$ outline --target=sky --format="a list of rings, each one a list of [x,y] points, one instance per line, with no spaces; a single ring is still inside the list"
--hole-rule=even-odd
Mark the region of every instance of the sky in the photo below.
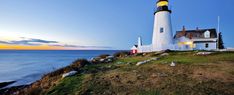
[[[143,38],[143,44],[151,44],[152,35],[153,31],[154,15],[153,15],[157,0],[0,0],[0,49],[130,49],[133,45],[137,43],[137,37],[140,36]],[[223,34],[224,44],[227,47],[234,47],[234,40],[232,39],[234,34],[233,30],[234,24],[234,11],[233,0],[169,0],[172,11],[171,15],[172,19],[173,32],[181,30],[183,25],[188,29],[196,29],[196,27],[202,28],[217,28],[217,18],[219,15],[221,19],[220,24],[220,30]]]

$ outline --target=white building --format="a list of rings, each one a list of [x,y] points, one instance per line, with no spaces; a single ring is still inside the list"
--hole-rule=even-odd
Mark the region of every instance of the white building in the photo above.
[[[187,32],[184,26],[182,31],[177,31],[174,37],[173,38],[173,33],[171,19],[171,12],[172,12],[168,7],[168,0],[159,0],[156,5],[157,7],[157,9],[154,14],[154,26],[152,40],[152,44],[150,45],[142,45],[142,40],[140,36],[138,39],[137,51],[138,53],[145,52],[149,52],[165,50],[169,49],[172,50],[210,50],[217,49],[217,38],[218,40],[216,29],[204,29],[188,30]]]
[[[218,48],[217,46],[218,38],[217,34],[216,29],[198,29],[198,28],[195,30],[186,30],[184,26],[182,31],[177,31],[174,37],[175,45],[176,46],[178,46],[174,49],[181,50],[214,50]]]

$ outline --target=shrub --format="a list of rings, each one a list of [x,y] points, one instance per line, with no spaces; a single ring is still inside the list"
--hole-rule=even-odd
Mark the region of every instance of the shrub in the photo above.
[[[128,51],[120,51],[122,52],[118,52],[114,54],[114,57],[122,57],[129,56],[131,53]]]
[[[78,70],[80,68],[85,67],[83,66],[87,65],[91,63],[87,60],[85,59],[78,59],[74,61],[69,67],[70,67],[74,70]]]
[[[111,56],[108,54],[103,54],[99,56],[98,57],[102,59],[109,57],[107,56]]]
[[[136,54],[134,55],[136,56],[143,56],[143,53],[138,53]]]

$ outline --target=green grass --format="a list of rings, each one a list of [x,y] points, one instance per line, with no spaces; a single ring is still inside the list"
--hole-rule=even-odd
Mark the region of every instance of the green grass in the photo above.
[[[219,52],[210,55],[204,56],[200,56],[196,55],[197,51],[188,51],[184,52],[180,51],[182,52],[171,52],[170,51],[169,56],[165,56],[160,58],[160,60],[152,62],[150,63],[171,63],[173,61],[179,63],[187,64],[198,63],[212,63],[212,62],[214,63],[218,61],[234,61],[234,52],[229,52],[217,53]],[[150,56],[144,57],[138,56],[134,56],[132,57],[122,58],[116,61],[117,64],[117,62],[128,63],[138,63],[136,62],[143,61],[149,59],[153,57],[157,57],[159,56],[155,56],[149,57]]]
[[[85,75],[77,75],[67,78],[63,79],[60,83],[51,89],[47,94],[48,95],[73,95],[78,91],[79,91],[80,88],[81,90],[82,82],[82,81]]]
[[[55,86],[51,88],[47,94],[50,95],[77,95],[83,94],[87,95],[92,94],[98,95],[113,94],[128,94],[124,92],[127,92],[134,95],[163,95],[167,94],[178,95],[182,95],[188,93],[194,93],[204,94],[211,93],[211,94],[218,93],[225,94],[234,93],[230,91],[232,91],[234,82],[227,81],[223,80],[224,82],[218,80],[225,78],[230,79],[234,73],[233,69],[232,64],[226,64],[222,65],[222,62],[227,62],[231,63],[234,62],[234,52],[216,53],[209,55],[205,56],[201,56],[195,55],[198,51],[191,51],[189,52],[170,52],[168,56],[161,57],[158,61],[154,61],[141,66],[136,66],[135,63],[152,58],[153,57],[159,57],[159,55],[155,56],[132,56],[124,58],[121,58],[112,63],[106,64],[89,65],[82,68],[83,73],[81,74],[66,78],[61,81]],[[169,66],[160,63],[169,63],[173,61],[180,64],[173,68]],[[161,74],[165,74],[169,76],[164,77],[156,76],[156,78],[152,78],[153,73],[154,75]],[[202,75],[196,75],[196,69],[202,70]],[[211,63],[212,65],[208,65],[205,63]],[[121,62],[124,64],[115,64]],[[125,64],[127,63],[133,63],[135,64]],[[146,87],[142,87],[143,85],[147,85]],[[215,80],[217,76],[219,79]],[[204,64],[201,67],[200,64]],[[229,90],[226,92],[227,88]],[[228,67],[224,67],[227,65]],[[210,76],[206,76],[206,74]],[[201,90],[206,89],[208,90]]]
[[[46,95],[72,95],[79,94],[83,93],[81,94],[87,93],[87,91],[83,89],[85,89],[85,88],[83,84],[81,84],[85,81],[87,81],[87,77],[90,77],[90,74],[95,76],[96,75],[101,75],[99,74],[94,74],[96,73],[105,72],[103,71],[113,70],[117,68],[119,68],[114,64],[98,64],[94,65],[89,65],[84,67],[80,70],[81,72],[84,71],[83,74],[79,75],[76,75],[71,77],[65,78],[61,81],[60,81],[58,85],[57,85],[51,89],[50,89]],[[91,86],[87,88],[91,88],[96,87],[98,86],[94,86],[90,84],[86,84]],[[98,88],[100,88],[99,86]]]
[[[152,90],[148,91],[142,91],[138,92],[138,95],[161,95],[159,90]]]
[[[140,61],[146,60],[152,57],[142,57],[136,56],[138,57],[133,56],[135,57],[130,57],[118,59],[116,62],[120,62],[129,63],[136,63]]]
[[[168,56],[163,57],[158,61],[153,62],[156,63],[169,63],[173,61],[179,63],[187,64],[196,63],[214,63],[218,61],[234,61],[234,53],[217,53],[205,56],[201,56],[195,55],[197,53],[191,52],[173,52],[168,54],[171,54]]]

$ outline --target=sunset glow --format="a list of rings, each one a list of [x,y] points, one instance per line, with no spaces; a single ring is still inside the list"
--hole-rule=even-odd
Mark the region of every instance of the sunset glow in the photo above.
[[[12,45],[0,44],[0,50],[64,50],[67,48],[55,46],[42,45],[38,46],[31,46],[17,45]]]

